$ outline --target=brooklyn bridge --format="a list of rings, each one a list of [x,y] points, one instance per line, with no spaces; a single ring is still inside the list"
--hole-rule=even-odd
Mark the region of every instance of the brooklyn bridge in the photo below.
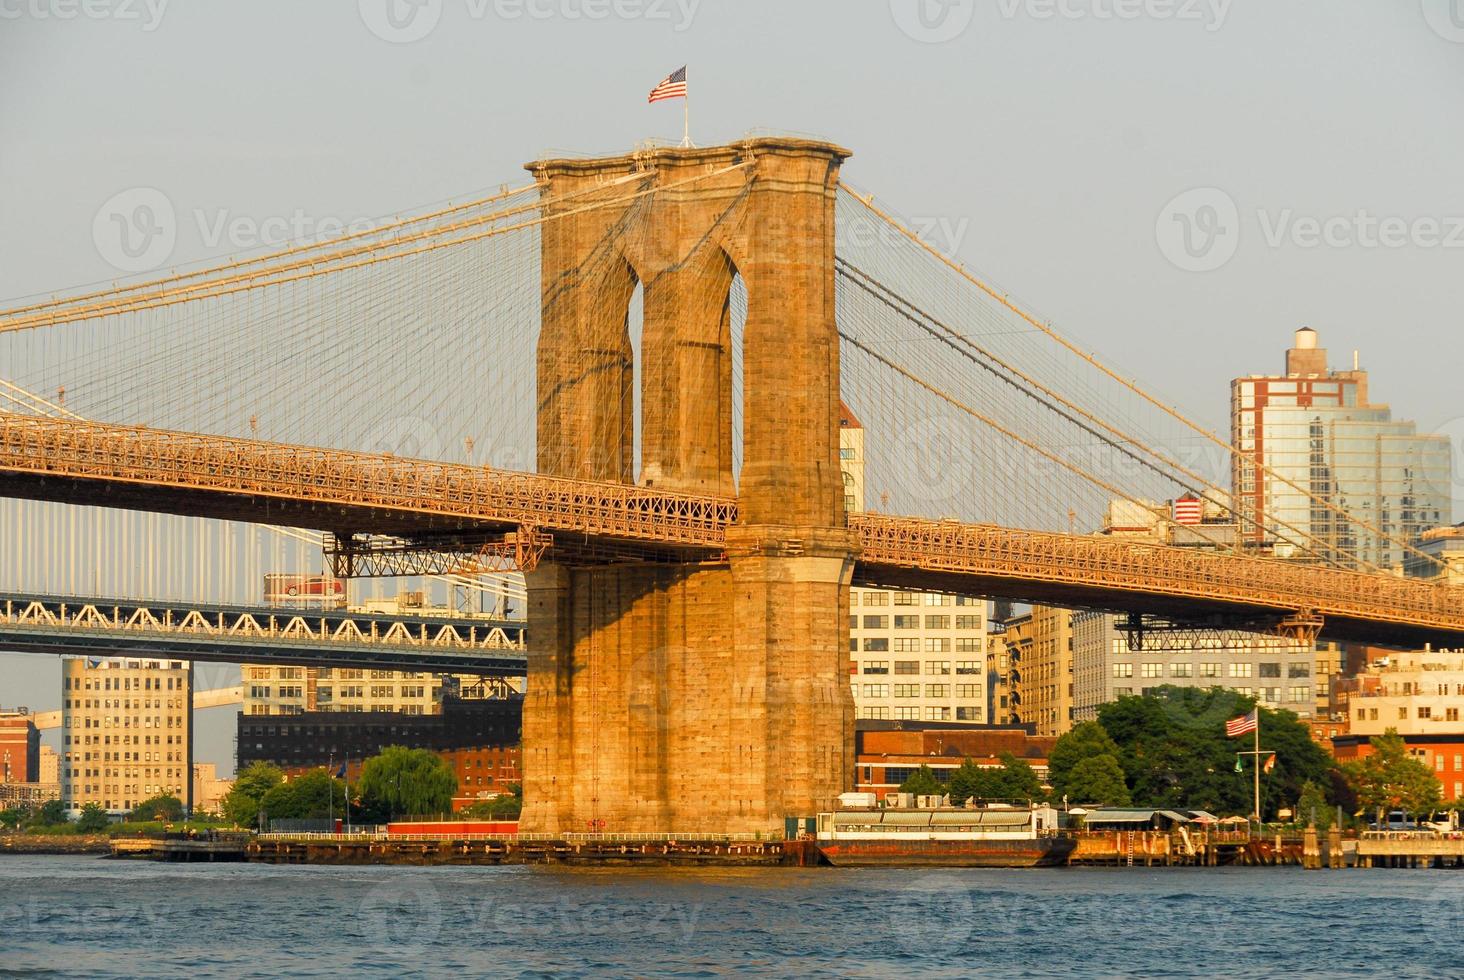
[[[522,572],[527,615],[524,831],[577,830],[591,813],[624,831],[782,832],[783,818],[830,809],[851,778],[853,711],[848,682],[849,586],[865,585],[1104,609],[1174,622],[1383,643],[1457,645],[1464,639],[1464,589],[1396,575],[1366,559],[1362,539],[1413,549],[1390,525],[1348,515],[1339,502],[1306,486],[1313,517],[1307,523],[1232,502],[1232,480],[1284,479],[930,245],[876,199],[841,182],[847,150],[811,139],[759,138],[713,148],[647,147],[619,157],[533,161],[524,184],[329,240],[0,311],[0,493],[54,524],[112,509],[156,515],[215,566],[240,558],[217,545],[223,526],[264,525],[317,542],[332,571],[347,578]],[[1096,532],[1113,501],[1166,501],[1187,493],[1213,513],[1186,547]],[[848,508],[839,434],[846,412],[860,417],[869,439],[864,513]],[[133,533],[90,546],[139,562],[144,543]]]

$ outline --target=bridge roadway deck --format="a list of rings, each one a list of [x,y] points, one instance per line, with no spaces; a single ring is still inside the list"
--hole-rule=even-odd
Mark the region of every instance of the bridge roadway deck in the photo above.
[[[522,676],[526,670],[523,623],[447,617],[398,616],[330,610],[285,610],[281,608],[0,593],[0,648],[8,651],[224,662],[449,672],[487,676]]]
[[[571,561],[606,553],[655,560],[715,560],[723,554],[727,529],[737,518],[736,500],[623,485],[570,480],[470,466],[153,429],[0,413],[0,495],[314,528],[339,534],[374,533],[430,542],[434,537],[499,534],[527,527],[553,535],[555,555]],[[1019,530],[987,525],[863,514],[849,516],[859,542],[856,582],[1161,615],[1188,621],[1266,623],[1300,613],[1323,617],[1326,637],[1403,645],[1464,646],[1464,588],[1244,556],[1223,555],[1102,537]]]

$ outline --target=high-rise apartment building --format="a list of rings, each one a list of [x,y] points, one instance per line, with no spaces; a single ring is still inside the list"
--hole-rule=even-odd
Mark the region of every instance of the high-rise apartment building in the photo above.
[[[1435,528],[1424,532],[1416,544],[1416,550],[1406,555],[1404,561],[1404,574],[1411,577],[1439,580],[1451,585],[1464,585],[1464,524]]]
[[[61,764],[62,799],[72,809],[94,802],[113,812],[123,812],[152,797],[169,793],[187,802],[191,781],[189,749],[190,673],[186,662],[120,658],[103,660],[67,659],[62,662],[62,741]]]
[[[850,591],[850,678],[857,718],[889,720],[990,723],[986,676],[987,602],[983,599],[945,594],[856,588]],[[864,510],[864,430],[846,406],[841,406],[840,452],[847,512]]]
[[[1041,736],[1057,736],[1069,731],[1074,722],[1074,655],[1073,622],[1075,614],[1072,610],[1045,606],[1034,606],[1030,613],[1008,621],[1002,637],[1010,664],[1012,695],[1011,721],[1033,725],[1035,734]]]
[[[1295,333],[1295,346],[1287,352],[1284,374],[1236,378],[1231,385],[1232,442],[1238,449],[1232,472],[1232,491],[1240,518],[1242,539],[1253,548],[1273,550],[1278,557],[1325,560],[1353,556],[1359,561],[1390,570],[1403,564],[1404,548],[1397,542],[1412,542],[1426,530],[1451,522],[1451,450],[1446,436],[1420,435],[1413,421],[1394,420],[1388,406],[1370,401],[1368,375],[1355,362],[1351,370],[1331,370],[1315,331],[1305,327]]]

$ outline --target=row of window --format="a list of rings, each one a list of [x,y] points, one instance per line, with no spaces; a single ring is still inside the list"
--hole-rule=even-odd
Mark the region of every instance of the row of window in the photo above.
[[[1431,706],[1424,705],[1416,707],[1416,717],[1421,720],[1430,720],[1439,719],[1450,722],[1456,722],[1460,720],[1460,709],[1456,707],[1446,707],[1441,715],[1435,715]],[[1379,708],[1372,708],[1358,707],[1355,712],[1355,717],[1360,721],[1379,719]],[[1408,706],[1400,706],[1396,709],[1398,720],[1408,720],[1410,716]]]
[[[926,593],[850,590],[850,606],[885,606],[893,604],[895,606],[966,606],[979,607],[984,604],[984,600],[971,597]]]
[[[894,664],[894,675],[916,675],[920,673],[921,661],[905,660],[896,660]],[[926,661],[924,673],[928,675],[950,675],[952,671],[950,661]],[[979,661],[957,661],[955,665],[955,674],[960,675],[980,675],[983,671]],[[890,661],[865,661],[862,670],[864,674],[884,675],[890,673]]]
[[[1234,662],[1225,663],[1209,662],[1199,664],[1199,676],[1213,678],[1225,676],[1232,678],[1248,678],[1253,676],[1253,666],[1260,669],[1254,676],[1265,678],[1278,678],[1282,676],[1281,665],[1274,663],[1262,663],[1258,665]],[[1140,676],[1154,679],[1165,675],[1165,663],[1147,662],[1140,665]],[[1190,663],[1170,662],[1168,666],[1169,677],[1194,677],[1194,665]],[[1116,678],[1134,677],[1134,663],[1116,663],[1112,664],[1112,676]],[[1306,664],[1290,664],[1286,676],[1293,678],[1310,677],[1310,666]]]
[[[1283,690],[1279,687],[1252,688],[1248,687],[1232,687],[1231,690],[1244,697],[1253,697],[1263,702],[1277,704],[1281,703]],[[1294,686],[1285,689],[1286,702],[1296,704],[1308,703],[1310,687],[1306,686]],[[1129,687],[1114,687],[1114,697],[1132,696],[1134,689]],[[1157,688],[1145,687],[1140,689],[1140,695],[1151,696]]]
[[[882,614],[866,614],[861,617],[857,615],[850,615],[849,620],[850,629],[885,630],[891,628],[891,621],[894,629],[920,629],[922,625],[922,617],[917,614],[897,614],[893,616]],[[983,627],[983,617],[974,615],[960,615],[953,618],[948,615],[926,615],[923,619],[924,628],[928,630],[950,630],[954,621],[954,629],[961,630],[981,631]]]
[[[983,722],[983,707],[957,706],[953,713],[951,708],[942,706],[912,707],[899,707],[891,708],[886,706],[866,705],[858,708],[858,717],[876,720],[894,720],[958,721]]]
[[[863,696],[867,699],[889,698],[892,685],[879,683],[868,683],[863,685]],[[921,698],[922,685],[917,683],[893,685],[893,697],[898,698]],[[982,699],[984,696],[983,685],[969,684],[970,685],[954,685],[957,699]],[[950,697],[951,684],[925,684],[923,697],[944,699]],[[858,698],[859,690],[857,685],[853,685],[853,692]]]

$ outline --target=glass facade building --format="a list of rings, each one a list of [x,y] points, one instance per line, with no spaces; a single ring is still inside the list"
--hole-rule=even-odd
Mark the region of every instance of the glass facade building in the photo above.
[[[1313,330],[1302,329],[1287,356],[1287,374],[1236,379],[1232,383],[1232,442],[1238,449],[1233,468],[1233,491],[1246,542],[1284,558],[1353,561],[1392,570],[1403,565],[1402,542],[1414,541],[1423,531],[1451,521],[1451,448],[1446,436],[1420,435],[1414,422],[1393,419],[1389,407],[1369,402],[1366,371],[1330,371]]]

